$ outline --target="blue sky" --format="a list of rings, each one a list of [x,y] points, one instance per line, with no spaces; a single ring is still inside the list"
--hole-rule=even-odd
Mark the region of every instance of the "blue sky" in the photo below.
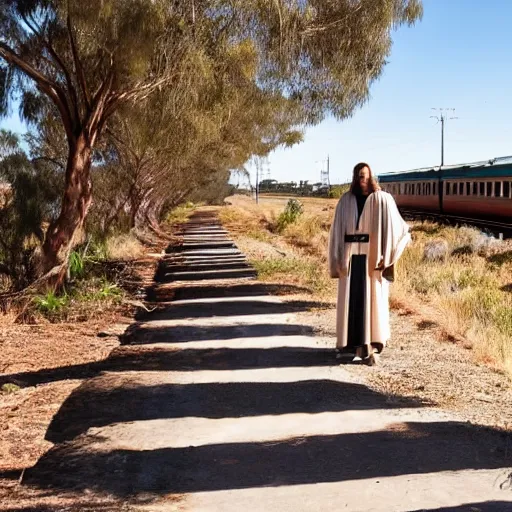
[[[445,164],[453,164],[512,155],[512,106],[510,88],[512,81],[512,39],[509,34],[512,20],[512,0],[424,0],[424,19],[412,28],[404,27],[394,34],[394,46],[381,78],[373,85],[369,102],[350,119],[340,122],[330,119],[306,131],[305,142],[290,149],[276,151],[269,156],[271,177],[281,181],[300,180],[319,181],[321,162],[330,155],[331,183],[347,181],[356,162],[367,160],[377,174],[440,164],[440,126],[431,118],[431,107],[453,107],[459,119],[447,122],[445,133]],[[2,127],[24,131],[15,113],[12,118],[1,123]]]
[[[512,155],[512,39],[509,34],[512,18],[512,0],[424,0],[424,19],[413,27],[404,27],[394,34],[394,45],[387,65],[380,79],[372,87],[370,101],[350,119],[340,122],[330,119],[306,131],[304,143],[291,149],[279,150],[269,156],[271,177],[280,181],[300,180],[319,181],[321,163],[315,163],[330,155],[331,183],[347,181],[356,162],[367,161],[378,174],[440,164],[440,125],[428,117],[434,114],[431,107],[452,107],[459,119],[447,122],[445,129],[445,165]]]

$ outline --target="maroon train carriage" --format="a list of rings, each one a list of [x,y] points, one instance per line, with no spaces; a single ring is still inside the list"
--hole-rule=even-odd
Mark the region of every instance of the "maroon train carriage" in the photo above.
[[[382,188],[393,195],[398,206],[404,210],[415,210],[471,218],[478,218],[504,222],[512,222],[512,157],[506,157],[485,162],[416,170],[407,172],[384,174],[379,176],[379,182]]]

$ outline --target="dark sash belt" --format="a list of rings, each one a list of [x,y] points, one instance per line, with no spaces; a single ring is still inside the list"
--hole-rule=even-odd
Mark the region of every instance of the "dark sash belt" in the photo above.
[[[345,234],[345,243],[368,243],[369,241],[369,234]]]

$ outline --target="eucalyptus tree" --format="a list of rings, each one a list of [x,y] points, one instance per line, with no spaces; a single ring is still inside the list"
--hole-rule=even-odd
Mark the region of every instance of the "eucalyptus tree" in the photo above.
[[[257,85],[262,89],[281,92],[304,107],[306,123],[316,123],[329,113],[338,118],[347,117],[368,98],[369,86],[380,75],[390,50],[392,29],[404,23],[414,23],[421,15],[421,0],[157,0],[91,0],[86,4],[77,0],[0,0],[0,108],[5,114],[13,97],[21,97],[22,113],[32,119],[42,97],[51,101],[58,111],[66,136],[68,148],[61,212],[47,230],[42,253],[42,272],[65,264],[78,230],[83,225],[92,197],[90,173],[92,152],[109,119],[124,102],[139,103],[156,91],[179,89],[184,98],[187,93],[186,80],[209,73],[201,65],[201,55],[208,55],[217,44],[237,43],[256,56]]]
[[[85,5],[74,0],[0,0],[0,75],[0,103],[3,113],[7,112],[9,99],[20,96],[22,113],[26,119],[37,119],[37,111],[42,99],[49,99],[58,111],[68,145],[64,191],[60,213],[48,228],[42,252],[42,273],[66,262],[77,233],[82,226],[91,202],[92,195],[90,175],[92,152],[109,118],[123,102],[142,100],[154,90],[177,81],[178,66],[182,60],[181,48],[185,45],[179,26],[180,19],[176,16],[166,0],[111,1],[92,0]]]
[[[33,258],[33,249],[43,241],[44,234],[42,227],[52,216],[59,201],[59,175],[55,173],[53,168],[42,161],[31,161],[22,148],[19,137],[8,131],[0,130],[0,183],[8,184],[8,187],[0,187],[0,274],[9,278],[11,286],[16,290],[29,284],[36,275]]]

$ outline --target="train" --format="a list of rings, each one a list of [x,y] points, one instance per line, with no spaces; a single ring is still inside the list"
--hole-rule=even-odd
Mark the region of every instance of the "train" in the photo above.
[[[378,180],[382,189],[392,194],[400,210],[429,212],[439,215],[484,219],[512,224],[512,157],[501,157],[486,161],[456,165],[418,169],[404,172],[388,173],[379,175]]]

